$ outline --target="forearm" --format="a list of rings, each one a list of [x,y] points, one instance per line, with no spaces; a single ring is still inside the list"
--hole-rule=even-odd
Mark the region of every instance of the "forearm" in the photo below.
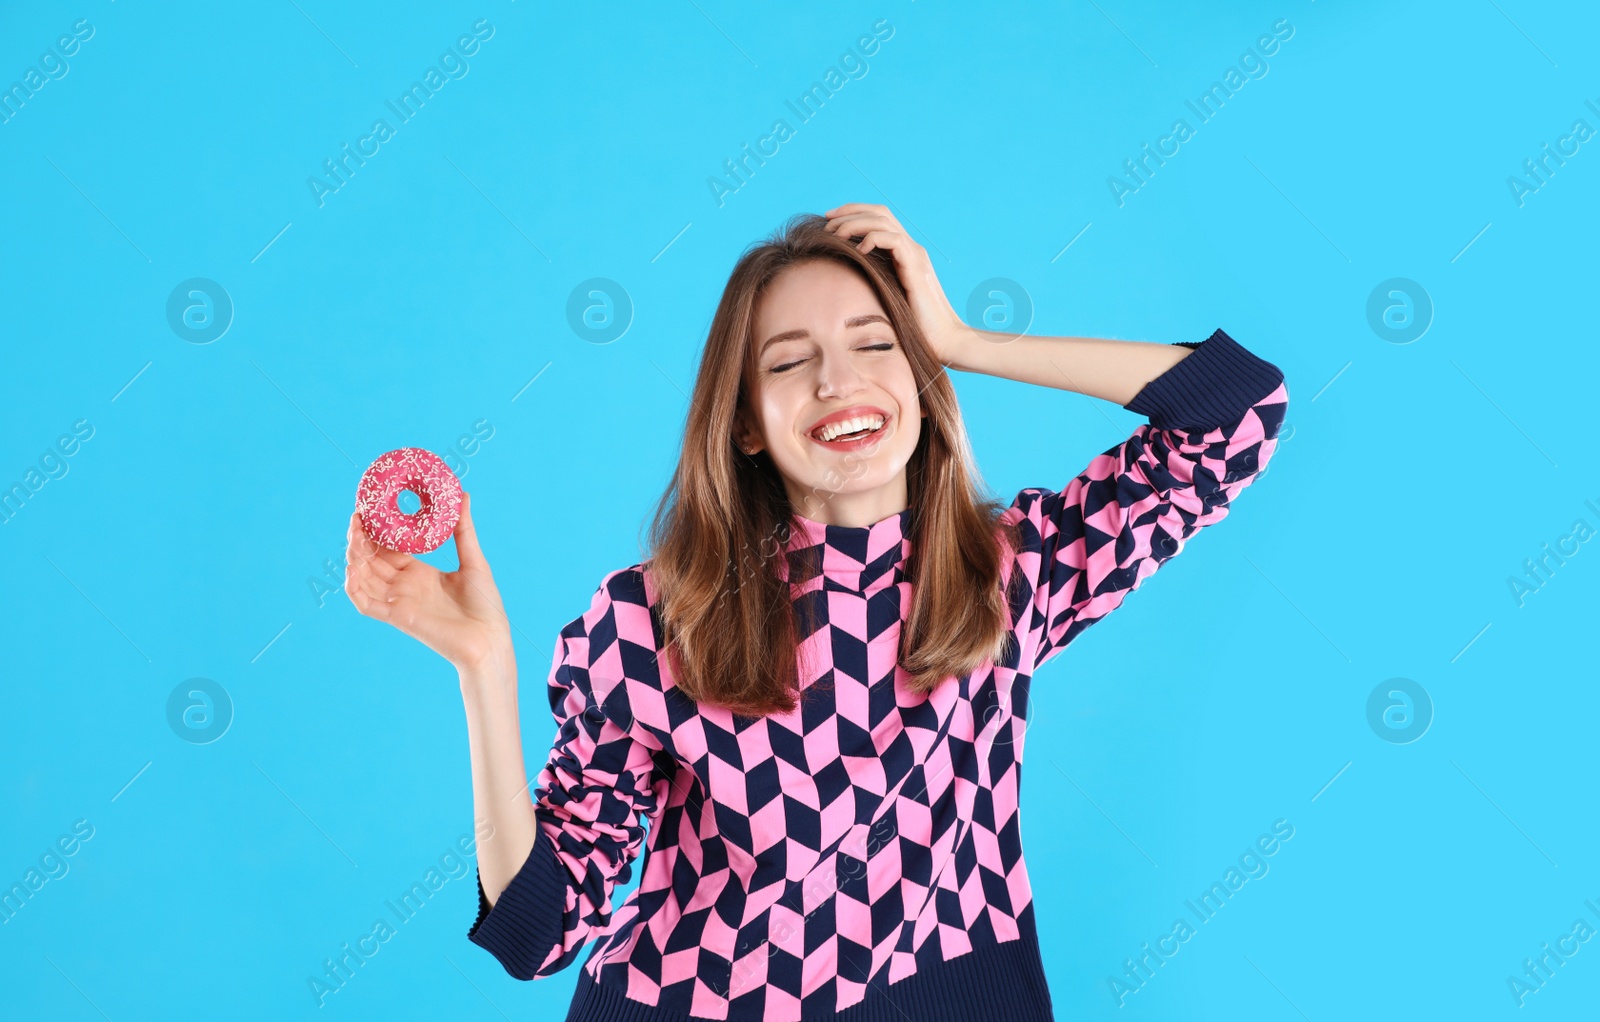
[[[985,331],[967,327],[955,344],[947,363],[950,368],[1077,392],[1126,406],[1148,384],[1191,353],[1191,348],[1172,344],[1077,337],[1057,337]]]
[[[490,824],[489,836],[478,841],[478,868],[485,895],[492,905],[527,860],[536,838],[536,824],[523,757],[517,698],[517,670],[509,638],[501,649],[478,665],[461,668],[459,672],[468,730],[475,821]]]

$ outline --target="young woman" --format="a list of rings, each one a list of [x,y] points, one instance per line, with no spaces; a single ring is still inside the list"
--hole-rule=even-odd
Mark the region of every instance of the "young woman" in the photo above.
[[[1214,522],[1269,463],[1288,400],[1281,372],[1218,330],[1202,342],[1172,344],[988,333],[965,326],[947,301],[927,256],[883,206],[854,203],[794,220],[741,257],[722,296],[699,367],[677,470],[652,522],[650,558],[604,575],[586,611],[561,630],[547,685],[558,734],[534,781],[524,771],[511,633],[466,502],[455,536],[460,569],[445,574],[411,557],[374,548],[352,515],[346,589],[358,610],[416,637],[457,667],[467,715],[475,816],[491,835],[478,843],[479,915],[467,935],[522,980],[561,971],[594,939],[567,1019],[642,1022],[953,1019],[1016,1022],[1052,1018],[1020,839],[1019,788],[1031,675]],[[1027,488],[1005,508],[980,493],[948,368],[1091,394],[1149,418],[1060,489]],[[644,850],[640,883],[617,907],[611,898]]]

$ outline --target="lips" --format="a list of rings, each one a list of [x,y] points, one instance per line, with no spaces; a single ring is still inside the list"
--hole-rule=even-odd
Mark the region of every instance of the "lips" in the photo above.
[[[870,433],[863,434],[855,440],[868,439],[883,430],[890,418],[889,413],[880,407],[867,405],[857,405],[837,410],[818,420],[807,431],[807,436],[816,442],[832,444],[842,441],[825,440],[829,427],[844,423],[846,429],[859,430],[863,428],[871,429]]]

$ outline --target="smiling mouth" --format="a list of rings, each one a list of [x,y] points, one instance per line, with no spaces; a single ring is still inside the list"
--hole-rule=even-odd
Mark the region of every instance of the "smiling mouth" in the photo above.
[[[864,439],[880,432],[887,423],[887,417],[875,414],[867,414],[828,424],[813,431],[810,435],[813,439],[827,443],[852,441]]]

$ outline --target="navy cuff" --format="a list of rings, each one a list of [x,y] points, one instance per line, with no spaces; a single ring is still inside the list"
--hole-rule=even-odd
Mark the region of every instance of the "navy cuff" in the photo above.
[[[1193,352],[1149,383],[1123,408],[1147,417],[1155,428],[1206,431],[1240,421],[1254,404],[1271,393],[1284,381],[1280,368],[1251,353],[1219,328],[1199,345],[1185,343]]]
[[[471,941],[490,952],[513,978],[532,981],[552,950],[562,942],[566,892],[568,885],[566,871],[556,858],[554,846],[542,827],[537,827],[536,839],[527,859],[494,904],[490,905],[482,886],[480,873],[478,879],[479,913],[467,935]]]

